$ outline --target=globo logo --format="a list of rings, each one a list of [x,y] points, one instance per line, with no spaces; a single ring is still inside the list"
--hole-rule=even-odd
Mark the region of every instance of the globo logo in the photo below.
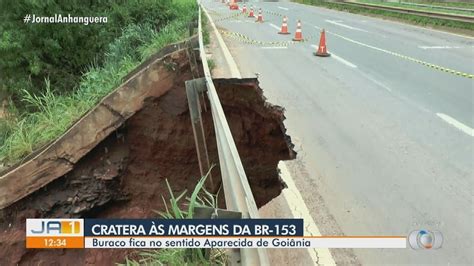
[[[410,233],[408,237],[408,241],[410,246],[414,249],[438,249],[442,247],[443,239],[442,233],[438,231],[420,230],[415,230]]]

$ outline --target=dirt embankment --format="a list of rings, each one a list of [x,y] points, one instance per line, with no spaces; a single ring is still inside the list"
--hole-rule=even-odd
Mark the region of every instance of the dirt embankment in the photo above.
[[[76,164],[71,172],[55,180],[39,190],[4,209],[0,213],[0,265],[112,265],[116,262],[122,262],[130,250],[28,250],[24,249],[25,219],[39,217],[135,218],[158,217],[154,210],[163,210],[162,196],[169,198],[164,179],[168,179],[174,191],[192,190],[199,179],[199,169],[185,91],[184,81],[192,79],[191,71],[183,52],[172,67],[177,74],[167,92],[163,96],[147,98],[143,108],[125,122],[122,126],[112,133]],[[257,204],[261,206],[278,195],[283,187],[277,172],[278,161],[291,159],[295,156],[290,139],[286,136],[283,124],[284,117],[282,109],[265,103],[256,78],[242,80],[216,80],[215,83],[253,191]],[[211,162],[218,165],[213,171],[214,178],[219,179],[218,157],[215,137],[210,110],[203,112],[204,127]]]

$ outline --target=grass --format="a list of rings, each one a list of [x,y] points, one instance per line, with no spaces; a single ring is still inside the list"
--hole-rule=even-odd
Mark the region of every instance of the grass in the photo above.
[[[325,2],[321,0],[293,0],[293,2],[324,7],[338,10],[353,13],[376,16],[381,17],[394,19],[417,25],[426,26],[456,29],[466,30],[470,32],[474,30],[474,24],[472,23],[456,21],[445,19],[426,17],[419,16],[411,14],[406,14],[384,10],[369,9],[364,7],[341,4],[330,2]]]
[[[208,66],[211,72],[216,66],[216,64],[214,60],[212,59],[207,59],[208,65]]]
[[[93,107],[105,96],[120,84],[123,77],[151,55],[168,44],[181,40],[188,35],[188,23],[196,17],[197,3],[192,0],[174,0],[172,8],[176,9],[180,15],[177,19],[171,21],[163,28],[156,30],[151,26],[143,25],[130,25],[123,30],[122,35],[109,45],[104,64],[100,67],[93,63],[82,77],[81,81],[73,93],[67,94],[55,93],[48,80],[45,81],[46,91],[39,95],[32,95],[23,89],[22,100],[30,111],[20,114],[14,110],[10,110],[9,114],[6,118],[0,119],[0,170],[2,165],[8,166],[20,161],[35,150],[47,144],[61,135],[76,121],[85,113]]]
[[[227,256],[222,249],[210,249],[212,250],[176,248],[170,249],[164,248],[164,249],[144,251],[138,254],[140,258],[136,260],[126,258],[125,263],[120,265],[130,266],[147,265],[227,265]],[[210,207],[217,208],[217,194],[213,195],[204,188],[204,184],[212,169],[212,166],[208,173],[199,180],[190,197],[185,197],[187,191],[182,192],[179,196],[175,196],[167,180],[166,182],[170,196],[168,204],[162,196],[165,208],[165,212],[158,212],[162,218],[169,219],[192,219],[196,207],[201,207],[205,206]],[[180,202],[185,198],[186,204]]]
[[[474,8],[474,3],[471,1],[467,0],[463,2],[445,2],[445,0],[404,0],[401,2],[407,2],[421,4],[427,4],[441,6],[453,7],[468,8]]]
[[[357,3],[358,2],[377,5],[383,6],[396,7],[415,10],[434,12],[441,13],[456,14],[468,16],[474,16],[474,12],[465,11],[457,10],[442,9],[433,7],[425,7],[415,6],[403,3],[393,2],[383,2],[375,0],[357,0]]]
[[[210,40],[209,23],[208,19],[204,11],[201,11],[202,28],[203,34],[203,41],[204,45],[208,45],[210,44]],[[216,64],[214,60],[212,59],[207,59],[208,66],[211,72],[216,66]]]
[[[209,22],[208,19],[204,11],[201,11],[202,33],[203,31],[203,41],[204,45],[206,45],[210,44],[210,40],[209,25],[208,26]]]

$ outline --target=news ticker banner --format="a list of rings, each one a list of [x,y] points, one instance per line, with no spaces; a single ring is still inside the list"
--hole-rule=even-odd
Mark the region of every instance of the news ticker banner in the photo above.
[[[33,248],[406,248],[408,244],[412,247],[425,249],[441,247],[442,235],[435,231],[419,230],[412,232],[409,237],[403,236],[304,236],[304,226],[303,219],[26,219],[26,248]]]

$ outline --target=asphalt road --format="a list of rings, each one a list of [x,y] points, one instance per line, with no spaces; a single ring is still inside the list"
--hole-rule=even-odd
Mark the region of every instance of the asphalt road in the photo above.
[[[442,231],[445,239],[442,249],[428,251],[373,249],[358,249],[353,251],[362,264],[472,264],[473,228],[473,140],[474,135],[473,100],[474,80],[438,69],[451,69],[467,74],[474,74],[474,39],[369,17],[291,3],[252,3],[247,4],[263,8],[265,23],[260,24],[244,16],[217,21],[217,26],[226,30],[243,34],[254,40],[265,41],[288,41],[293,37],[297,20],[301,19],[304,37],[309,38],[309,42],[290,44],[284,49],[268,42],[262,45],[244,43],[238,39],[224,37],[243,76],[253,76],[259,72],[261,84],[268,101],[286,108],[286,128],[299,149],[298,161],[308,174],[294,178],[312,215],[323,234],[368,235],[407,235],[410,231],[423,228]],[[327,30],[327,45],[332,57],[322,58],[313,56],[321,27]],[[216,20],[232,13],[222,3],[206,0],[204,4]],[[288,15],[290,36],[277,35],[282,19],[279,15]],[[331,250],[337,261],[344,261],[337,250]]]

